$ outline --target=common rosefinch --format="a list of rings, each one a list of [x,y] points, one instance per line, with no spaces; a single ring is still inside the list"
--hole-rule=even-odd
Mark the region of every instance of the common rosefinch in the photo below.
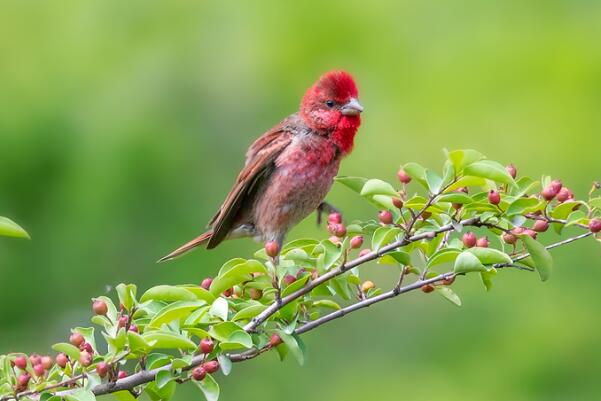
[[[246,155],[246,162],[233,187],[222,205],[209,224],[209,230],[163,257],[160,261],[170,260],[200,245],[206,245],[207,249],[214,248],[224,240],[243,237],[253,237],[260,242],[275,241],[281,245],[287,232],[321,204],[329,190],[338,171],[341,159],[351,152],[363,109],[357,99],[358,91],[352,76],[345,71],[332,71],[325,74],[305,92],[298,112],[291,115],[264,134],[252,144]]]

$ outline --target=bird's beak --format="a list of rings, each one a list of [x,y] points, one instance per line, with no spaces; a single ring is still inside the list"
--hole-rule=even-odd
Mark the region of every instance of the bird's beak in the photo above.
[[[341,111],[342,114],[346,116],[356,116],[360,114],[363,110],[363,106],[359,103],[357,99],[353,98],[351,98],[346,104],[342,106]]]

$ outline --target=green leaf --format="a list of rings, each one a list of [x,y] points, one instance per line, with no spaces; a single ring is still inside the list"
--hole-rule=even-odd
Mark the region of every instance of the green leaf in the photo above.
[[[551,273],[553,266],[553,261],[551,256],[547,249],[540,243],[527,235],[520,235],[520,237],[524,243],[534,263],[536,269],[539,274],[541,281],[546,281],[549,277]]]
[[[558,219],[566,219],[568,215],[579,208],[583,205],[585,205],[585,203],[581,201],[566,201],[556,206],[551,213],[551,217]]]
[[[464,173],[467,175],[485,178],[498,182],[511,185],[515,185],[513,178],[509,175],[503,166],[497,162],[489,160],[482,160],[472,163],[464,168]]]
[[[80,350],[76,347],[69,343],[57,343],[52,346],[52,349],[60,353],[62,352],[63,353],[67,355],[71,360],[75,360],[76,361],[79,359],[80,355]]]
[[[377,195],[399,196],[399,194],[390,183],[377,179],[369,179],[364,185],[361,191],[360,195],[365,197]]]
[[[207,401],[217,401],[219,397],[220,391],[219,386],[212,376],[208,373],[205,378],[201,381],[192,380],[192,384],[193,383],[203,392],[204,396]]]
[[[283,342],[294,357],[301,366],[304,364],[305,358],[305,354],[304,356],[305,350],[304,345],[298,336],[289,334],[282,330],[277,330],[278,335],[279,335]]]
[[[425,187],[427,187],[426,176],[426,172],[424,167],[419,164],[413,162],[409,162],[402,166],[402,168],[410,177],[418,182]]]
[[[484,272],[480,272],[481,279],[487,291],[490,291],[493,285],[492,278],[497,275],[497,270],[495,269],[491,269],[491,270]]]
[[[478,271],[487,271],[486,267],[482,264],[478,258],[470,252],[464,251],[458,255],[455,261],[454,268],[454,273],[466,273]]]
[[[243,330],[242,327],[235,323],[231,322],[223,322],[213,325],[209,330],[209,335],[219,341],[224,342],[229,340],[232,333]]]
[[[252,273],[266,273],[268,272],[265,266],[260,262],[251,259],[234,265],[226,271],[220,272],[219,276],[215,278],[211,284],[209,291],[215,296],[218,296],[226,290],[234,286],[243,282],[252,280]]]
[[[453,150],[448,153],[448,158],[451,162],[454,168],[456,174],[458,174],[462,171],[464,167],[478,161],[482,160],[485,157],[480,152],[470,149],[465,149],[463,150]]]
[[[13,221],[5,217],[0,217],[0,236],[1,236],[30,239],[29,234],[21,227]]]
[[[460,297],[452,290],[447,286],[437,286],[435,291],[453,304],[457,306],[461,306],[462,305]]]
[[[486,180],[481,177],[467,176],[463,176],[453,184],[447,187],[444,192],[447,193],[451,193],[459,188],[473,186],[480,187],[484,187],[486,184]]]
[[[243,330],[238,330],[231,333],[227,341],[223,341],[218,344],[222,350],[230,350],[242,348],[252,348],[253,344],[251,336]]]
[[[601,208],[601,197],[598,197],[590,199],[589,204],[591,208]]]
[[[174,320],[178,320],[186,317],[196,309],[206,304],[205,301],[179,301],[168,305],[159,311],[149,323],[148,326],[152,328],[159,328],[163,324],[169,323]]]
[[[314,307],[322,307],[336,310],[340,310],[341,308],[339,304],[331,300],[327,299],[322,299],[324,300],[318,300],[313,302],[312,305]]]
[[[159,285],[149,289],[144,293],[140,299],[140,302],[145,302],[149,300],[153,300],[169,302],[182,301],[194,301],[198,298],[194,294],[186,289],[179,287],[167,285]]]
[[[465,251],[472,254],[477,257],[482,264],[486,265],[490,265],[500,263],[512,263],[512,259],[505,253],[495,249],[491,248],[474,247]]]
[[[238,312],[232,317],[232,321],[245,320],[249,320],[256,316],[265,310],[268,306],[261,304],[256,304],[247,307],[243,309]]]
[[[195,299],[207,301],[207,304],[212,304],[214,301],[216,297],[207,290],[199,286],[186,285],[182,286],[178,286],[194,294],[196,298]]]
[[[361,177],[355,177],[341,176],[335,178],[335,181],[343,185],[357,193],[360,194],[365,184],[369,179]]]
[[[221,298],[217,298],[211,306],[209,313],[213,316],[218,317],[223,320],[225,321],[227,320],[229,307],[228,303],[225,299]]]
[[[116,291],[117,291],[120,303],[124,305],[127,310],[130,310],[134,306],[137,289],[135,285],[132,284],[126,285],[122,283],[116,286]]]
[[[126,390],[122,390],[122,391],[115,392],[111,394],[114,397],[119,401],[135,401],[137,400],[130,392]]]
[[[96,399],[94,395],[91,391],[87,390],[79,389],[72,393],[66,394],[64,397],[66,401],[96,401]]]
[[[445,263],[454,262],[457,257],[461,252],[460,250],[451,248],[443,248],[437,252],[429,259],[427,265],[427,269],[437,265]]]
[[[410,255],[406,252],[402,251],[394,251],[384,255],[378,259],[378,264],[404,265],[402,266],[411,264],[411,259]]]
[[[149,349],[150,347],[149,345],[140,334],[130,331],[127,332],[127,337],[130,350],[133,352],[141,351],[145,351]]]
[[[231,372],[232,366],[232,362],[227,355],[223,354],[219,354],[217,357],[220,366],[220,370],[222,371],[224,375],[228,376]]]
[[[506,212],[507,215],[522,214],[533,212],[537,210],[544,208],[544,204],[538,199],[533,197],[531,198],[525,198],[521,197],[512,202],[509,206]]]
[[[174,378],[170,370],[160,370],[156,375],[155,380],[156,386],[157,384],[158,389],[162,389],[164,387],[170,382],[174,380]]]
[[[196,344],[190,340],[180,335],[171,332],[163,331],[149,331],[142,335],[143,339],[154,349],[183,349],[190,350],[196,348]]]
[[[434,171],[427,169],[425,170],[426,182],[427,182],[430,193],[435,194],[439,193],[440,190],[443,182],[442,178],[435,173]]]
[[[436,203],[443,202],[451,203],[466,204],[473,202],[473,199],[468,195],[462,192],[457,192],[453,193],[449,193],[441,195],[437,198]]]
[[[391,242],[401,231],[401,229],[397,227],[379,227],[374,233],[372,239],[372,249],[375,251],[379,250],[383,246]]]

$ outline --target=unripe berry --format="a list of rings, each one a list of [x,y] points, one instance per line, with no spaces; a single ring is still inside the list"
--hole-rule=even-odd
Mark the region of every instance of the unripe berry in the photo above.
[[[108,307],[107,305],[104,301],[100,300],[97,300],[93,302],[93,310],[96,315],[106,315],[108,311]]]
[[[30,374],[24,373],[20,375],[19,375],[17,379],[17,387],[20,388],[25,388],[28,384],[31,378]]]
[[[546,186],[548,187],[545,187],[541,193],[541,194],[545,200],[550,201],[554,199],[558,192],[551,186]]]
[[[436,288],[432,285],[430,284],[426,284],[421,287],[421,291],[425,293],[431,293]]]
[[[271,347],[274,347],[279,345],[282,343],[282,339],[281,338],[277,333],[273,333],[270,337],[270,338],[269,342]]]
[[[342,242],[340,238],[336,236],[331,236],[329,239],[329,241],[333,243],[334,245],[338,246],[338,247],[342,245]]]
[[[467,187],[461,187],[456,190],[458,192],[466,193],[466,195],[469,191]]]
[[[64,368],[65,368],[69,360],[69,359],[66,354],[62,353],[59,353],[56,357],[56,362],[59,367]]]
[[[72,333],[69,338],[69,342],[73,345],[77,347],[79,347],[85,340],[82,334],[78,333]]]
[[[530,236],[531,238],[536,239],[538,233],[536,231],[529,229],[525,229],[523,233],[526,235]]]
[[[92,356],[89,352],[85,351],[83,351],[80,353],[79,362],[82,366],[86,367],[90,365],[92,361]]]
[[[477,247],[486,248],[489,246],[489,241],[487,237],[485,236],[480,238],[479,238],[476,243],[476,245]]]
[[[452,203],[452,207],[456,210],[457,210],[461,209],[463,205],[459,203]]]
[[[212,361],[205,362],[202,366],[205,370],[206,372],[210,374],[214,373],[218,371],[220,366],[217,360],[210,360]]]
[[[523,234],[525,230],[523,227],[518,226],[518,227],[513,228],[511,231],[512,234],[517,235]]]
[[[560,191],[557,193],[557,197],[556,197],[559,202],[564,202],[570,199],[574,199],[574,195],[570,189],[566,187],[562,187]]]
[[[200,285],[203,289],[208,290],[209,290],[210,287],[212,283],[212,278],[208,277],[204,279],[203,279]]]
[[[554,180],[548,185],[554,190],[556,194],[561,190],[563,185],[562,184],[561,180]]]
[[[466,248],[470,248],[475,246],[477,242],[477,238],[475,234],[472,232],[467,232],[462,236],[462,241],[464,245]]]
[[[509,164],[506,168],[507,173],[513,178],[515,179],[517,175],[517,170],[514,164]]]
[[[375,284],[371,281],[370,282],[369,280],[362,283],[361,288],[362,292],[366,293],[371,289],[375,288]]]
[[[442,280],[442,284],[448,286],[453,284],[456,278],[456,276],[451,276]]]
[[[213,351],[214,347],[214,342],[209,338],[205,338],[201,340],[199,345],[199,349],[202,353],[207,354]]]
[[[204,368],[202,367],[197,367],[192,370],[192,378],[197,381],[201,381],[205,378],[206,374],[206,372]]]
[[[128,377],[128,373],[126,371],[120,370],[119,370],[117,375],[118,379],[123,379],[127,377]]]
[[[25,356],[18,356],[14,359],[14,363],[16,367],[22,370],[26,369],[27,365],[27,360]]]
[[[138,333],[139,331],[139,329],[137,325],[135,324],[131,324],[128,330],[132,332]]]
[[[393,216],[391,212],[387,210],[384,210],[379,212],[378,217],[380,222],[385,225],[392,224],[393,220]]]
[[[118,318],[118,327],[121,328],[126,327],[126,326],[129,321],[129,320],[128,316],[125,316],[125,315]]]
[[[280,249],[279,244],[275,241],[268,241],[265,245],[265,249],[266,253],[269,257],[274,258],[279,254]]]
[[[399,198],[394,197],[393,199],[392,197],[392,202],[395,207],[399,209],[403,209],[402,208],[404,204],[403,201]]]
[[[33,354],[29,356],[29,360],[32,365],[37,365],[41,363],[41,357],[37,354]]]
[[[311,280],[316,280],[319,276],[319,272],[317,270],[313,270],[311,273]]]
[[[488,194],[488,199],[490,203],[494,205],[498,205],[500,203],[501,199],[500,193],[496,191],[491,189]]]
[[[332,213],[328,215],[328,223],[331,224],[338,224],[342,223],[342,217],[340,213]]]
[[[283,282],[287,285],[289,285],[295,282],[296,280],[296,279],[293,275],[287,274],[286,274],[283,279]]]
[[[98,375],[102,378],[104,378],[107,374],[109,370],[109,366],[107,363],[103,362],[99,362],[96,366],[96,371]]]
[[[233,293],[233,288],[228,288],[230,289],[226,289],[223,293],[224,296],[227,297],[231,297]]]
[[[400,169],[397,174],[399,179],[401,183],[407,184],[411,181],[411,177],[402,169]]]
[[[41,359],[41,365],[45,368],[43,369],[47,370],[51,369],[54,363],[53,359],[49,356],[43,356]]]
[[[44,367],[40,364],[35,364],[37,365],[33,365],[33,370],[36,376],[40,377],[44,375],[45,371]]]
[[[537,232],[546,232],[549,227],[549,222],[545,220],[537,220],[534,224],[533,226],[533,230]]]
[[[422,219],[425,220],[426,220],[431,217],[432,213],[428,211],[423,211],[421,214]]]
[[[366,249],[361,250],[359,254],[359,257],[362,257],[368,255],[370,252],[371,254],[371,249],[366,248]]]
[[[361,247],[363,243],[364,239],[363,236],[359,235],[351,238],[350,243],[351,248],[353,249],[357,249]]]
[[[588,226],[591,232],[593,233],[597,233],[601,231],[601,219],[599,219],[595,218],[595,219],[590,220]]]
[[[258,300],[262,298],[262,292],[260,289],[252,288],[250,289],[249,290],[249,295],[252,300]]]
[[[517,242],[517,238],[514,234],[508,233],[503,233],[502,238],[505,243],[512,245],[516,243]]]

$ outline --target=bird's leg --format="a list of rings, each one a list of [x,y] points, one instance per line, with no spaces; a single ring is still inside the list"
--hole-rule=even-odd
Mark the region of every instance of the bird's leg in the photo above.
[[[318,206],[317,211],[317,226],[321,225],[322,219],[322,214],[325,213],[329,214],[333,213],[337,213],[341,214],[340,210],[335,207],[327,202],[324,201]]]

